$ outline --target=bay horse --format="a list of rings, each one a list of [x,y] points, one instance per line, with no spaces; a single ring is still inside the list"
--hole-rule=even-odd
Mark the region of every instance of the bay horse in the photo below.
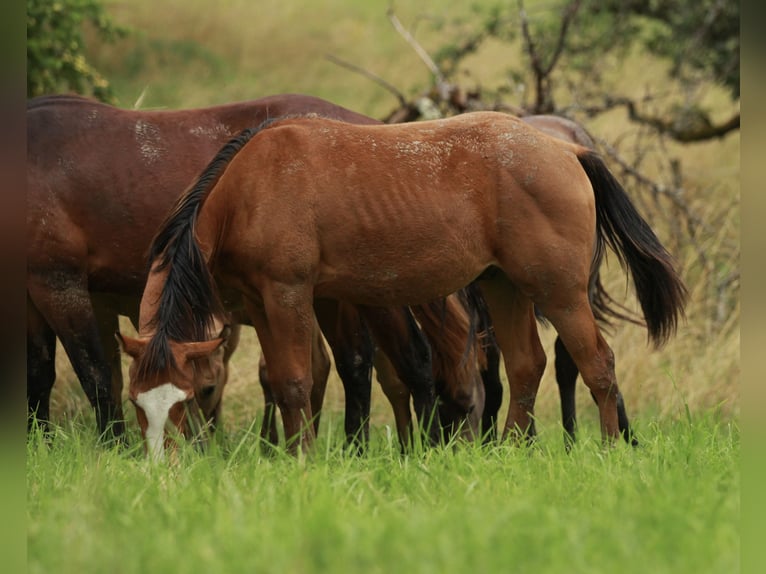
[[[445,443],[456,437],[473,441],[480,437],[490,440],[494,436],[493,432],[499,403],[493,412],[493,416],[488,425],[485,420],[486,383],[484,379],[488,370],[486,350],[490,345],[490,336],[488,317],[476,300],[483,301],[478,285],[472,284],[442,299],[411,307],[431,346],[435,388],[438,400],[439,425]],[[409,389],[398,377],[390,362],[384,354],[376,353],[374,365],[379,383],[393,410],[398,437],[403,451],[409,448],[413,440],[413,431]],[[497,384],[502,394],[501,384],[498,377]]]
[[[124,110],[74,95],[43,96],[27,102],[27,394],[29,415],[45,424],[49,418],[50,395],[55,379],[56,336],[60,340],[87,397],[94,408],[99,432],[121,436],[124,429],[121,399],[122,383],[119,348],[114,338],[119,313],[128,316],[137,328],[139,304],[147,273],[145,255],[154,232],[178,196],[231,136],[272,116],[314,112],[345,121],[370,124],[378,121],[318,98],[293,93],[205,108],[166,111]],[[368,329],[353,306],[332,303],[319,310],[347,395],[348,425],[361,427],[369,408],[369,389],[373,351]],[[415,322],[410,316],[370,309],[365,312],[398,368],[400,375],[412,386],[422,410],[428,410],[434,399],[426,341],[415,329],[406,343],[390,338],[387,320],[396,314],[396,321]],[[235,345],[230,340],[223,358],[227,361]],[[330,361],[319,353],[316,360]]]
[[[229,141],[177,203],[156,235],[149,253],[152,264],[142,301],[140,324],[151,326],[155,334],[134,358],[136,365],[128,393],[135,402],[168,381],[175,390],[184,387],[177,357],[205,338],[212,317],[229,307],[245,310],[257,330],[292,453],[310,448],[314,438],[310,400],[312,316],[314,299],[331,299],[376,306],[421,304],[445,296],[478,279],[489,308],[511,391],[505,435],[522,436],[530,430],[537,390],[546,361],[536,328],[535,305],[554,327],[598,404],[602,436],[608,441],[619,435],[614,354],[600,333],[588,298],[592,266],[608,243],[632,276],[651,340],[658,347],[673,334],[682,315],[687,291],[673,266],[672,258],[596,152],[553,138],[515,118],[498,112],[476,112],[447,119],[399,125],[354,125],[316,116],[274,119]],[[173,409],[162,402],[163,421]]]

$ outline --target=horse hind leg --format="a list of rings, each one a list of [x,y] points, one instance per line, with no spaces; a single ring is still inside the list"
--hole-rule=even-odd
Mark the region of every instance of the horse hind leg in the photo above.
[[[555,342],[555,360],[556,376],[561,402],[562,420],[565,432],[565,446],[569,451],[576,438],[576,403],[575,398],[576,382],[579,372],[575,363],[558,335]],[[633,446],[639,446],[630,425],[622,395],[618,390],[617,403],[618,427],[625,441]],[[597,406],[598,401],[595,395],[590,393]]]
[[[618,406],[619,389],[616,382],[614,354],[602,336],[593,316],[586,293],[578,294],[574,294],[554,304],[540,305],[541,309],[557,330],[558,334],[598,404],[602,436],[610,440],[617,437],[619,433]]]
[[[561,400],[562,418],[565,431],[565,446],[569,451],[575,440],[576,422],[575,390],[577,377],[579,373],[577,366],[563,343],[560,336],[557,336],[555,343],[556,363],[556,376]],[[635,446],[639,445],[630,426],[622,394],[617,390],[616,404],[619,430],[626,443]],[[598,400],[595,394],[591,391],[591,396],[598,407]]]
[[[491,315],[494,327],[496,340],[503,357],[510,390],[508,415],[505,423],[504,438],[531,440],[535,436],[534,407],[539,386],[546,364],[546,357],[538,334],[534,308],[531,301],[518,290],[503,274],[490,280],[482,281],[480,285]]]

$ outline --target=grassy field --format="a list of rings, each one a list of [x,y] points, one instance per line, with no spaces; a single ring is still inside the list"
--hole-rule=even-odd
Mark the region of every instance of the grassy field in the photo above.
[[[176,465],[152,468],[134,447],[118,453],[95,446],[93,415],[61,349],[57,356],[58,377],[51,404],[57,433],[50,447],[34,434],[27,442],[27,527],[29,572],[385,572],[397,569],[419,572],[511,571],[572,572],[733,572],[739,568],[739,381],[739,288],[719,293],[714,279],[738,267],[739,211],[739,134],[720,141],[688,146],[659,143],[649,156],[674,157],[683,165],[685,200],[704,224],[695,245],[680,238],[667,202],[635,194],[636,201],[675,256],[691,290],[686,320],[665,349],[649,349],[644,329],[621,323],[607,336],[616,354],[618,380],[643,447],[604,449],[600,444],[596,408],[582,383],[577,394],[581,439],[569,456],[563,450],[558,399],[553,374],[553,330],[542,331],[549,362],[536,408],[539,443],[533,448],[460,446],[400,456],[393,437],[393,415],[377,385],[373,391],[372,446],[366,457],[354,457],[342,451],[342,386],[332,371],[318,447],[308,461],[260,454],[255,433],[263,401],[256,379],[259,346],[252,329],[246,329],[232,364],[232,376],[226,392],[223,435],[206,456],[184,448]],[[410,47],[394,32],[386,17],[387,0],[302,2],[225,0],[214,5],[197,0],[108,0],[109,11],[118,23],[132,27],[131,37],[115,44],[91,46],[93,63],[112,81],[121,107],[168,108],[208,105],[284,92],[307,92],[380,118],[397,106],[394,98],[369,80],[342,69],[323,58],[330,53],[379,74],[409,95],[428,87],[429,75]],[[422,16],[416,35],[428,51],[438,48],[451,29],[433,27],[434,22],[471,14],[471,5],[422,0],[396,3],[397,14],[407,26]],[[664,83],[662,66],[636,55],[614,66],[618,93],[636,96]],[[471,80],[486,86],[503,84],[503,70],[520,55],[494,42],[470,60]],[[619,111],[585,124],[592,133],[629,151],[637,136]],[[613,260],[603,276],[610,293],[634,306],[623,272]],[[705,102],[724,111],[720,90],[711,87]],[[125,403],[133,446],[137,427],[132,407]],[[662,173],[646,157],[644,165],[653,176]],[[528,1],[530,14],[544,4]],[[133,328],[124,320],[120,328],[131,334]]]
[[[459,446],[401,456],[394,441],[379,430],[374,433],[371,452],[362,458],[349,455],[338,447],[339,426],[331,423],[313,456],[301,462],[281,454],[269,458],[259,455],[256,437],[244,431],[232,433],[206,457],[184,448],[176,465],[151,466],[136,453],[94,449],[90,431],[75,424],[63,427],[50,447],[37,436],[28,442],[28,549],[30,574],[107,571],[121,574],[153,572],[278,572],[302,574],[326,572],[595,572],[656,573],[731,572],[739,571],[739,430],[708,415],[689,420],[650,426],[639,435],[643,446],[635,451],[621,445],[608,452],[588,433],[568,456],[552,436],[532,448]]]

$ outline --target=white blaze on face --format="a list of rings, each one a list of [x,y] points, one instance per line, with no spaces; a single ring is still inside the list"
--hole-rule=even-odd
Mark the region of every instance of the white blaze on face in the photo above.
[[[187,393],[171,383],[167,382],[146,392],[139,393],[135,400],[136,404],[142,408],[147,419],[146,440],[150,458],[155,461],[162,460],[164,455],[164,428],[169,416],[169,411],[172,406],[187,399]]]

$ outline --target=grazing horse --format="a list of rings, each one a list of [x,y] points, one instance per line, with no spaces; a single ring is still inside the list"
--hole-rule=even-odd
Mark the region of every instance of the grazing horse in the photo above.
[[[353,123],[374,123],[378,121],[314,97],[290,94],[200,109],[165,111],[126,111],[79,96],[47,96],[29,100],[27,108],[27,373],[28,411],[44,424],[49,418],[50,393],[55,380],[56,336],[60,340],[86,395],[96,412],[98,431],[121,435],[124,427],[121,401],[122,381],[119,350],[113,335],[118,330],[118,314],[127,315],[137,327],[141,293],[147,277],[146,253],[154,232],[175,200],[229,138],[248,126],[257,126],[266,118],[288,114],[314,112]],[[347,413],[351,426],[362,427],[368,408],[373,349],[367,328],[352,305],[340,308],[333,301],[318,312],[347,392]],[[370,308],[364,316],[374,327],[404,380],[413,387],[422,410],[428,410],[433,400],[426,342],[414,329],[405,349],[402,343],[386,337],[388,319],[414,323],[410,316],[393,310],[387,314]],[[229,343],[226,359],[234,348]]]
[[[129,387],[132,400],[142,400],[161,380],[181,390],[178,356],[206,337],[211,319],[226,308],[244,309],[257,330],[291,450],[308,449],[314,438],[310,400],[312,319],[314,299],[331,299],[376,306],[421,304],[445,296],[480,278],[511,390],[505,435],[531,434],[535,398],[546,360],[537,330],[535,305],[555,328],[598,404],[602,434],[608,441],[619,435],[614,354],[600,333],[588,298],[592,266],[608,243],[631,274],[652,341],[658,346],[672,335],[682,314],[687,291],[673,266],[672,259],[598,155],[592,150],[550,137],[515,117],[493,112],[477,112],[448,119],[400,125],[354,125],[318,117],[285,118],[242,133],[225,146],[177,203],[156,235],[149,254],[153,265],[145,288],[140,325],[150,325],[155,334],[142,349]],[[166,421],[172,408],[166,400],[152,410]]]
[[[481,299],[480,289],[473,284],[445,298],[422,305],[415,305],[412,309],[431,346],[433,371],[438,403],[439,422],[445,443],[455,436],[473,440],[483,435],[490,436],[495,422],[491,420],[488,427],[484,426],[485,388],[484,374],[488,372],[485,351],[489,334],[485,317],[480,316],[481,307],[472,300]],[[397,376],[388,359],[381,353],[377,353],[374,363],[381,388],[392,406],[398,435],[402,447],[405,451],[412,442],[412,424],[409,389]]]

